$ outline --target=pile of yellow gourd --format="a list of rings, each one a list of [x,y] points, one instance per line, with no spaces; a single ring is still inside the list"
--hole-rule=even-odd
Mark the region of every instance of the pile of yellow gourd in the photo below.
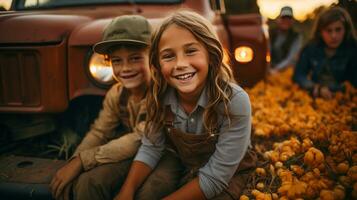
[[[283,73],[271,76],[259,83],[253,88],[247,90],[251,100],[253,112],[252,116],[253,128],[253,144],[260,157],[260,164],[251,175],[246,189],[240,199],[274,200],[297,199],[313,199],[328,200],[357,199],[357,89],[346,83],[346,91],[342,93],[336,93],[333,99],[327,100],[318,98],[312,99],[306,91],[301,89],[291,81],[292,70],[288,70]]]

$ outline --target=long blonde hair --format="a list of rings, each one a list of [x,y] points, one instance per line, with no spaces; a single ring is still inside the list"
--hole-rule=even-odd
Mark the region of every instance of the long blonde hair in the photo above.
[[[164,126],[165,110],[162,100],[163,100],[169,86],[161,74],[160,69],[158,46],[163,33],[170,25],[174,24],[188,30],[194,35],[196,39],[204,45],[209,55],[209,70],[206,84],[209,100],[204,112],[204,126],[207,131],[211,133],[215,131],[217,127],[218,115],[223,113],[219,113],[219,104],[223,101],[224,109],[224,113],[230,120],[230,115],[228,110],[228,106],[232,93],[232,89],[229,85],[229,82],[235,82],[230,67],[222,62],[223,56],[223,49],[221,43],[220,43],[211,23],[200,15],[194,12],[185,10],[181,10],[174,13],[165,19],[161,25],[154,33],[152,37],[152,43],[149,56],[152,76],[152,82],[148,94],[147,101],[148,117],[146,129],[147,136],[153,136]]]

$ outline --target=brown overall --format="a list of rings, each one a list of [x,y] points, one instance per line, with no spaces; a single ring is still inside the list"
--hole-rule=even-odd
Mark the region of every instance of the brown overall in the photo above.
[[[200,168],[206,164],[215,150],[215,146],[218,140],[219,135],[215,134],[201,134],[199,135],[182,132],[181,130],[174,128],[174,115],[169,107],[166,111],[166,120],[165,124],[166,130],[165,132],[168,139],[168,143],[170,143],[176,151],[185,167],[188,169],[183,177],[180,182],[180,186],[185,184],[197,176],[198,170]],[[240,195],[244,188],[249,175],[248,172],[256,167],[257,159],[255,152],[249,149],[244,157],[241,161],[236,172],[235,173],[229,183],[228,188],[212,199],[218,200],[219,199],[239,199]]]

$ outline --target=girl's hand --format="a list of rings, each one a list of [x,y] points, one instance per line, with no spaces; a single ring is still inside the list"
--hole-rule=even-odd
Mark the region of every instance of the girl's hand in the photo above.
[[[325,99],[331,99],[333,95],[332,93],[327,86],[324,86],[320,87],[320,96]]]
[[[82,172],[82,163],[79,157],[76,157],[57,171],[50,184],[50,187],[53,198],[58,199],[61,197],[64,189],[68,184]]]
[[[134,199],[134,195],[133,192],[128,191],[130,190],[121,190],[119,194],[117,194],[117,196],[113,199],[116,200],[132,200]]]
[[[190,200],[206,200],[206,198],[203,192],[200,188],[199,184],[198,177],[194,178],[194,179],[187,183],[176,191],[163,199],[164,200],[183,200],[181,199]]]
[[[272,67],[269,71],[270,74],[273,75],[277,74],[279,71],[273,68]]]
[[[151,172],[151,168],[146,164],[140,161],[133,161],[133,163],[131,166],[130,170],[126,179],[119,192],[114,199],[115,200],[133,200],[136,189],[140,186],[149,175]]]
[[[320,86],[321,85],[315,84],[312,91],[312,96],[315,98],[319,97],[320,90]]]

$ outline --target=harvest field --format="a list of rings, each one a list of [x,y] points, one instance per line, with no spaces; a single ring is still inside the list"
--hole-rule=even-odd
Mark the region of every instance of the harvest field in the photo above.
[[[307,93],[291,82],[292,70],[288,70],[282,73],[272,76],[259,83],[253,88],[247,90],[251,98],[253,121],[252,143],[260,158],[260,164],[251,175],[248,186],[240,199],[255,199],[259,200],[280,199],[319,199],[323,200],[334,199],[357,199],[357,90],[347,83],[345,93],[337,93],[333,100],[314,99]]]

